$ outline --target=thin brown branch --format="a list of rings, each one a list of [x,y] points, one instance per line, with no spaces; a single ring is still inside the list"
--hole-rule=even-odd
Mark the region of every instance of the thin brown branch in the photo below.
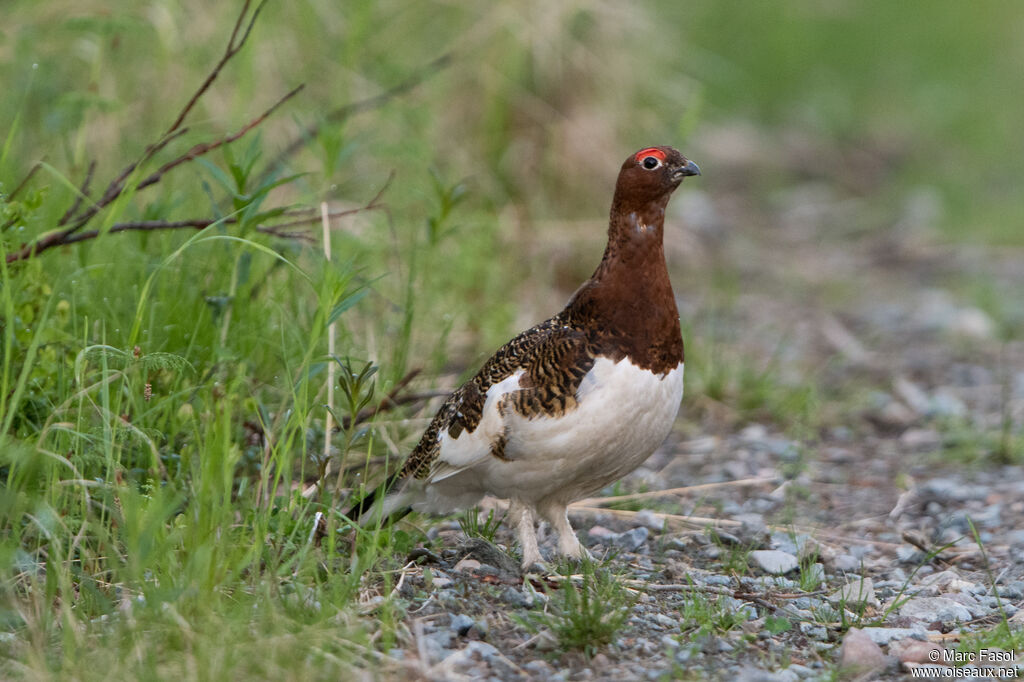
[[[110,182],[100,199],[78,216],[69,230],[69,233],[81,228],[97,213],[120,196],[124,188],[124,183],[136,169],[165,147],[172,141],[182,136],[188,132],[189,128],[181,128],[165,136],[157,142],[148,146],[140,159],[129,164]]]
[[[82,233],[78,239],[75,234],[100,210],[121,194],[124,186],[118,186],[115,190],[113,182],[103,197],[88,209],[66,229],[54,231],[6,256],[7,264],[26,259],[54,247],[94,238],[100,233],[97,229]],[[180,156],[166,163],[136,186],[136,190],[152,185],[160,181],[165,174],[174,168],[188,162],[224,145],[235,141],[262,123],[278,108],[298,93],[304,86],[300,85],[282,97],[269,108],[236,132],[216,141],[196,145]],[[158,224],[138,226],[141,223],[123,223],[111,227],[110,232],[133,230],[162,229]],[[199,229],[205,226],[167,224],[162,227],[168,229],[178,227],[195,227]]]
[[[227,217],[218,220],[213,218],[187,219],[175,221],[163,220],[133,221],[114,224],[105,232],[109,234],[130,231],[150,231],[184,229],[204,229],[216,223],[229,225],[238,223],[237,217]],[[94,229],[71,233],[59,231],[36,242],[31,253],[37,254],[52,248],[94,239],[100,236],[101,230]],[[309,242],[314,241],[311,236],[303,232],[287,231],[284,228],[313,223],[322,220],[319,216],[310,215],[309,217],[268,225],[259,225],[255,229],[260,232],[281,238]],[[394,178],[393,172],[370,201],[360,207],[332,212],[328,214],[331,218],[347,216],[373,210],[382,210],[386,207],[380,201]],[[21,259],[12,257],[25,253],[27,247],[14,254],[9,254],[7,258],[8,263]],[[292,209],[283,215],[297,215],[302,209]],[[87,184],[83,183],[83,188],[87,188]]]
[[[58,223],[61,225],[66,224],[78,210],[82,203],[83,199],[87,199],[91,182],[96,168],[96,162],[95,160],[90,163],[84,179],[72,204],[63,215]]]
[[[294,156],[314,138],[326,123],[337,123],[345,120],[354,115],[379,108],[391,100],[413,89],[437,73],[448,67],[453,62],[453,55],[448,53],[436,59],[419,71],[392,87],[372,97],[343,105],[330,112],[321,120],[308,126],[279,153],[267,167],[260,178],[264,179],[279,170],[290,158]]]
[[[316,238],[305,232],[290,232],[277,229],[277,226],[259,226],[255,229],[262,233],[277,237],[283,239],[299,241],[309,243],[316,243]]]
[[[127,165],[108,185],[99,200],[86,208],[77,218],[73,212],[68,212],[58,225],[70,224],[67,229],[48,235],[49,243],[30,245],[16,254],[8,254],[7,263],[26,258],[39,251],[37,247],[49,248],[49,245],[63,243],[67,237],[81,229],[100,211],[119,197],[123,193],[127,179],[140,167],[164,148],[172,141],[183,135],[189,130],[181,126],[199,100],[208,90],[228,61],[238,53],[248,39],[254,24],[267,0],[261,2],[251,16],[240,39],[239,33],[248,13],[251,1],[245,0],[234,26],[225,52],[210,73],[185,104],[167,130],[158,141],[147,146],[140,158]],[[20,256],[12,259],[12,255]]]
[[[387,190],[396,176],[393,170],[388,178],[371,200],[362,206],[355,208],[331,212],[327,213],[328,218],[344,217],[374,210],[385,210],[385,206],[379,202],[383,195]],[[312,214],[305,217],[273,225],[274,229],[311,224],[321,222],[321,216]],[[286,211],[286,215],[295,215],[296,213],[288,214]],[[261,231],[269,232],[269,230],[265,229]]]
[[[13,190],[7,195],[6,199],[8,202],[14,199],[24,188],[43,165],[43,161],[41,160],[35,162],[25,176]]]
[[[223,68],[241,49],[247,41],[254,25],[267,0],[262,1],[253,12],[242,36],[238,40],[238,34],[250,7],[250,0],[245,0],[229,38],[225,52],[204,81],[191,97],[164,135],[165,137],[175,132],[182,124],[197,102],[211,86],[218,76]]]
[[[236,132],[213,142],[197,144],[180,156],[164,164],[156,171],[143,180],[136,186],[136,190],[140,190],[160,181],[165,174],[176,167],[189,162],[214,150],[239,139],[256,127],[261,124],[281,106],[300,92],[306,85],[300,84],[280,98],[269,108],[248,123]]]
[[[196,219],[194,220],[170,221],[159,220],[119,223],[112,226],[106,233],[115,233],[129,231],[151,231],[177,229],[203,229],[219,221],[212,219]],[[58,244],[50,244],[47,248],[80,242],[96,238],[100,235],[100,230],[89,230],[70,235]],[[236,221],[230,218],[219,222],[227,223]]]

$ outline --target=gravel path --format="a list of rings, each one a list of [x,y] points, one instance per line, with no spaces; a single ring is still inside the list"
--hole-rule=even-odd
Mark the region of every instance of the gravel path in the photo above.
[[[991,648],[988,660],[971,651],[970,636],[1024,625],[1024,348],[1013,336],[1024,324],[1024,255],[1020,251],[943,247],[928,226],[939,210],[925,188],[911,192],[889,230],[855,231],[873,219],[869,204],[835,190],[830,183],[810,182],[758,203],[737,194],[684,193],[678,209],[689,221],[666,241],[687,246],[669,259],[684,267],[677,282],[682,316],[692,322],[698,340],[719,346],[697,350],[706,361],[716,352],[771,371],[767,400],[745,411],[735,394],[719,400],[691,383],[676,433],[615,491],[673,491],[625,498],[612,511],[593,501],[578,505],[570,517],[592,554],[604,558],[632,605],[610,642],[590,652],[564,651],[539,614],[558,610],[557,581],[522,579],[505,556],[482,543],[468,548],[457,523],[447,522],[430,530],[445,550],[420,556],[401,578],[408,634],[393,653],[393,669],[435,679],[566,680],[701,679],[724,680],[942,679],[954,674],[950,666],[975,666],[956,675],[1023,676],[1024,656]],[[811,387],[816,421],[787,418],[787,403],[773,404],[780,386]],[[725,305],[707,284],[723,266],[735,274],[736,292]],[[968,292],[981,286],[1002,313],[999,320],[981,308]],[[507,551],[513,539],[502,527],[494,542]]]

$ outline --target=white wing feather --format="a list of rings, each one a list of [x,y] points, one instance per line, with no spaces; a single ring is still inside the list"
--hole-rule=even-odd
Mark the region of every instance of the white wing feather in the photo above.
[[[472,432],[464,429],[457,438],[452,438],[446,428],[439,433],[440,444],[438,457],[435,461],[428,481],[434,483],[461,472],[490,457],[493,445],[505,431],[505,419],[498,409],[499,402],[507,393],[519,390],[519,383],[523,370],[518,371],[488,388],[480,421]]]

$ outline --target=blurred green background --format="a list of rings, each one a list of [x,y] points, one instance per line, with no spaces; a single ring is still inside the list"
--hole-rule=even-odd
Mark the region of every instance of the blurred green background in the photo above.
[[[318,224],[297,228],[310,240],[282,239],[258,230],[261,220],[211,227],[212,239],[188,230],[109,234],[3,267],[2,397],[3,552],[11,657],[55,673],[98,656],[83,631],[59,627],[62,622],[87,623],[118,608],[127,593],[192,611],[197,631],[236,632],[211,611],[238,608],[237,636],[287,668],[294,638],[272,646],[248,637],[246,604],[234,590],[288,600],[261,580],[281,575],[344,610],[358,594],[360,572],[380,569],[377,557],[353,562],[354,582],[332,583],[299,548],[314,510],[331,511],[338,491],[326,487],[311,501],[292,495],[291,486],[315,479],[322,462],[326,319],[338,311],[343,412],[380,398],[412,367],[423,367],[425,384],[450,386],[515,332],[557,311],[600,258],[614,178],[624,157],[643,145],[671,144],[699,163],[704,173],[674,199],[669,251],[694,359],[691,390],[806,433],[821,423],[815,380],[740,370],[722,376],[716,342],[739,363],[749,357],[742,337],[716,335],[715,320],[762,257],[770,261],[792,187],[811,188],[855,212],[800,234],[803,243],[856,244],[914,228],[916,240],[950,250],[1024,245],[1021,141],[1024,4],[990,2],[803,1],[740,3],[715,0],[457,2],[313,1],[267,3],[247,44],[190,114],[188,132],[146,165],[148,171],[192,146],[236,131],[296,84],[307,87],[253,133],[107,208],[89,227],[133,220],[219,218],[251,205],[261,170],[308,125],[321,130],[280,174],[298,176],[261,196],[262,207],[364,206],[389,181],[379,210],[335,220],[332,264],[322,259]],[[223,52],[240,3],[7,1],[0,26],[0,238],[7,254],[54,228],[95,160],[91,198],[163,132]],[[367,432],[346,431],[335,438],[336,457],[377,458],[402,454],[419,431],[396,421]],[[1013,335],[1021,323],[998,286],[974,279],[963,287]],[[337,108],[372,97],[419,74],[418,86],[336,123],[326,117]],[[252,648],[188,650],[206,667],[238,672]],[[737,265],[714,246],[731,238],[759,245],[752,260]],[[157,647],[131,665],[177,667]],[[816,293],[843,299],[859,284],[847,280]],[[131,628],[106,644],[132,647],[143,635]],[[174,631],[176,621],[154,608],[149,621]],[[367,362],[379,368],[372,385],[354,377]],[[46,163],[13,199],[11,193],[38,160]],[[279,625],[269,615],[258,627],[277,638]],[[794,280],[793,305],[811,294]],[[438,71],[429,65],[448,53],[452,62]],[[307,618],[315,631],[327,615]]]

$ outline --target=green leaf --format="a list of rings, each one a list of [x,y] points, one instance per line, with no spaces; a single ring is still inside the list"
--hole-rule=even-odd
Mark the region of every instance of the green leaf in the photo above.
[[[793,627],[789,619],[784,617],[766,616],[764,628],[773,635],[781,634],[788,631]]]
[[[328,317],[327,324],[333,324],[339,317],[370,293],[370,289],[364,287],[357,290],[340,301],[333,309]]]

